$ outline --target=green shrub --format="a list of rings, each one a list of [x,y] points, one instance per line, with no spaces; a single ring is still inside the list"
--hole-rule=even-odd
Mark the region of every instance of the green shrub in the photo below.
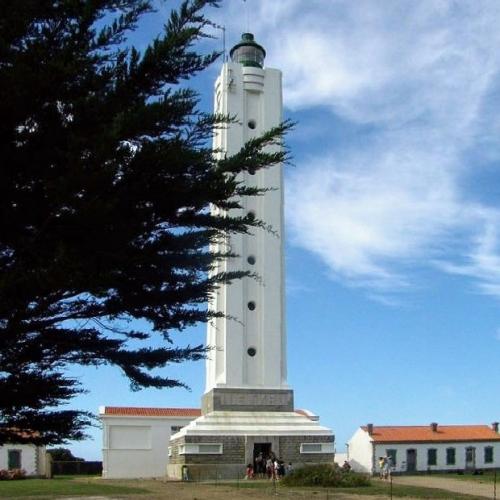
[[[331,465],[327,464],[317,465],[305,466],[296,470],[282,479],[282,484],[286,486],[311,486],[334,487],[358,487],[370,485],[370,480],[368,476],[351,471],[343,471],[337,464]]]

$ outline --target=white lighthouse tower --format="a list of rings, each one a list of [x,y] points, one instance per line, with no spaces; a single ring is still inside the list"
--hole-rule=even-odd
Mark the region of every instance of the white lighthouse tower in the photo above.
[[[242,279],[221,288],[209,304],[212,309],[226,313],[226,317],[217,319],[208,325],[207,344],[218,348],[207,359],[206,386],[207,393],[216,388],[277,389],[288,389],[286,378],[286,341],[284,307],[283,216],[283,173],[280,165],[245,174],[244,182],[249,186],[268,189],[265,195],[247,198],[242,201],[243,211],[265,222],[269,229],[256,228],[249,234],[232,235],[228,242],[232,252],[239,256],[222,262],[218,271],[235,271],[246,269],[257,274],[261,279]],[[281,73],[278,69],[263,68],[265,50],[253,40],[253,35],[245,33],[241,41],[231,51],[232,62],[225,64],[215,84],[215,112],[238,117],[238,123],[218,131],[214,140],[214,148],[230,156],[238,152],[247,141],[282,123]]]
[[[225,316],[214,320],[208,325],[207,342],[213,349],[206,362],[206,388],[202,400],[202,415],[171,437],[168,475],[180,478],[182,468],[189,468],[193,476],[201,479],[219,477],[236,478],[261,452],[263,456],[272,454],[297,464],[333,462],[334,456],[332,430],[319,425],[318,417],[310,412],[294,410],[293,393],[287,382],[284,276],[283,167],[279,165],[244,174],[243,183],[268,190],[262,195],[241,200],[241,215],[247,214],[265,222],[267,228],[254,228],[251,234],[230,236],[222,245],[229,245],[231,252],[238,256],[219,263],[218,272],[248,269],[259,278],[245,278],[221,287],[213,296],[209,305],[213,310],[223,312]],[[217,131],[214,140],[214,150],[231,157],[249,140],[282,123],[281,71],[264,67],[265,51],[250,33],[244,33],[241,41],[230,50],[231,61],[224,64],[215,84],[215,112],[237,117],[237,122]]]

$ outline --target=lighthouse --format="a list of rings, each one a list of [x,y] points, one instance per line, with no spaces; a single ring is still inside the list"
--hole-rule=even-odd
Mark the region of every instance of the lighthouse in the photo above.
[[[284,294],[283,169],[280,164],[270,168],[246,172],[242,180],[249,186],[267,190],[264,195],[241,199],[242,208],[236,215],[249,215],[263,221],[268,228],[253,228],[250,234],[231,235],[227,243],[233,253],[239,255],[221,263],[217,271],[227,272],[245,269],[257,275],[258,279],[246,278],[221,287],[211,300],[209,307],[216,311],[223,311],[226,317],[217,319],[208,324],[207,345],[218,347],[208,358],[206,366],[206,393],[221,388],[268,389],[288,389],[286,378],[286,339]],[[282,122],[281,72],[276,69],[263,68],[265,49],[255,42],[252,34],[244,33],[240,42],[230,52],[232,62],[225,64],[215,84],[214,97],[215,112],[237,117],[238,122],[217,131],[214,140],[214,149],[229,156],[238,152],[248,140],[259,136]]]
[[[210,479],[216,477],[236,478],[243,473],[245,464],[252,463],[258,455],[280,457],[297,465],[315,463],[334,463],[334,437],[331,430],[320,425],[318,417],[309,411],[294,409],[293,391],[287,383],[284,273],[284,232],[283,169],[280,164],[270,168],[245,172],[240,180],[247,185],[265,190],[262,195],[239,200],[241,207],[235,215],[246,215],[264,221],[266,228],[252,228],[250,233],[233,235],[216,244],[236,255],[219,262],[214,272],[249,270],[257,278],[247,277],[222,286],[214,293],[209,302],[209,309],[225,313],[223,317],[214,318],[207,327],[207,344],[213,348],[206,361],[206,385],[202,400],[202,415],[170,438],[168,476],[180,478],[187,467],[193,477]],[[236,117],[234,122],[216,131],[214,138],[214,154],[231,156],[239,151],[247,141],[259,136],[282,122],[282,75],[280,70],[265,67],[266,52],[251,33],[244,33],[241,39],[230,51],[230,61],[224,63],[214,87],[214,112]]]

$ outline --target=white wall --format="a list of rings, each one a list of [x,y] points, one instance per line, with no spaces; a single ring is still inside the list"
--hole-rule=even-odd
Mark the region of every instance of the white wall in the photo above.
[[[164,417],[128,417],[108,416],[100,414],[103,425],[103,478],[142,478],[161,477],[165,476],[168,462],[168,449],[172,426],[185,426],[194,418]]]
[[[348,451],[349,463],[354,471],[366,473],[372,473],[373,453],[373,446],[370,438],[367,432],[363,431],[360,427],[358,429],[349,441],[348,444]]]
[[[208,355],[206,366],[206,392],[219,387],[288,389],[287,378],[284,288],[283,185],[283,166],[276,165],[268,169],[262,169],[254,174],[243,174],[240,179],[248,186],[271,189],[261,196],[244,198],[241,202],[243,210],[235,210],[234,216],[252,212],[272,229],[254,228],[249,235],[230,235],[229,241],[220,243],[220,249],[225,251],[229,248],[240,257],[227,259],[219,263],[216,272],[228,272],[238,270],[249,270],[257,274],[261,279],[242,279],[221,287],[211,297],[209,303],[210,310],[225,312],[226,316],[212,320],[207,327],[207,344],[218,347]],[[237,153],[246,141],[259,135],[282,122],[281,71],[269,68],[261,69],[230,62],[224,64],[215,87],[215,111],[237,117],[238,122],[219,129],[214,138],[215,148],[225,151],[230,155]],[[248,264],[248,257],[255,257],[255,264]],[[254,302],[255,310],[249,310],[248,302]],[[257,352],[251,357],[248,353],[250,347]]]
[[[8,450],[21,450],[21,468],[25,470],[27,475],[44,475],[45,455],[45,448],[27,444],[7,444],[0,447],[0,469],[8,469]]]
[[[396,472],[406,472],[406,449],[415,449],[417,453],[417,471],[450,470],[465,469],[465,460],[466,448],[473,447],[476,449],[476,454],[475,469],[486,469],[500,466],[500,442],[466,442],[462,443],[446,443],[402,444],[379,444],[375,446],[375,457],[386,456],[388,448],[397,450],[395,469]],[[427,450],[431,448],[437,449],[437,461],[435,466],[427,466]],[[494,451],[493,463],[486,464],[484,461],[484,447],[493,445]],[[446,465],[446,448],[455,448],[455,465]]]

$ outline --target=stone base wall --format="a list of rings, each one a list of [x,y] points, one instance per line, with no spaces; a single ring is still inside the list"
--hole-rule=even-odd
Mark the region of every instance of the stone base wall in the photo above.
[[[196,481],[194,482],[213,480],[233,480],[242,479],[245,477],[246,469],[246,465],[238,464],[189,464],[187,467],[187,473],[188,481]],[[182,465],[176,464],[167,464],[167,478],[182,480]]]
[[[185,436],[170,442],[171,450],[171,455],[168,460],[170,464],[241,464],[245,464],[245,440],[244,436]],[[211,443],[222,444],[223,450],[223,454],[179,454],[179,447],[184,444],[195,444],[198,443]]]
[[[262,443],[267,442],[272,443],[272,451],[281,459],[287,463],[292,462],[295,468],[307,465],[323,463],[334,463],[334,453],[300,453],[300,447],[302,443],[333,443],[334,436],[295,435],[288,436],[185,436],[170,442],[171,452],[167,473],[169,477],[182,479],[182,466],[188,466],[188,474],[191,480],[235,479],[244,477],[246,464],[253,462],[253,451],[254,443]],[[223,444],[223,454],[179,454],[179,445],[195,443],[212,443]]]
[[[304,465],[324,463],[334,463],[334,453],[300,453],[300,445],[303,443],[334,443],[334,436],[312,436],[279,436],[279,457],[287,463],[292,462],[296,468]]]
[[[294,412],[293,390],[269,389],[230,389],[216,388],[203,395],[202,400],[202,414],[205,415],[214,411],[255,411],[278,412]]]

